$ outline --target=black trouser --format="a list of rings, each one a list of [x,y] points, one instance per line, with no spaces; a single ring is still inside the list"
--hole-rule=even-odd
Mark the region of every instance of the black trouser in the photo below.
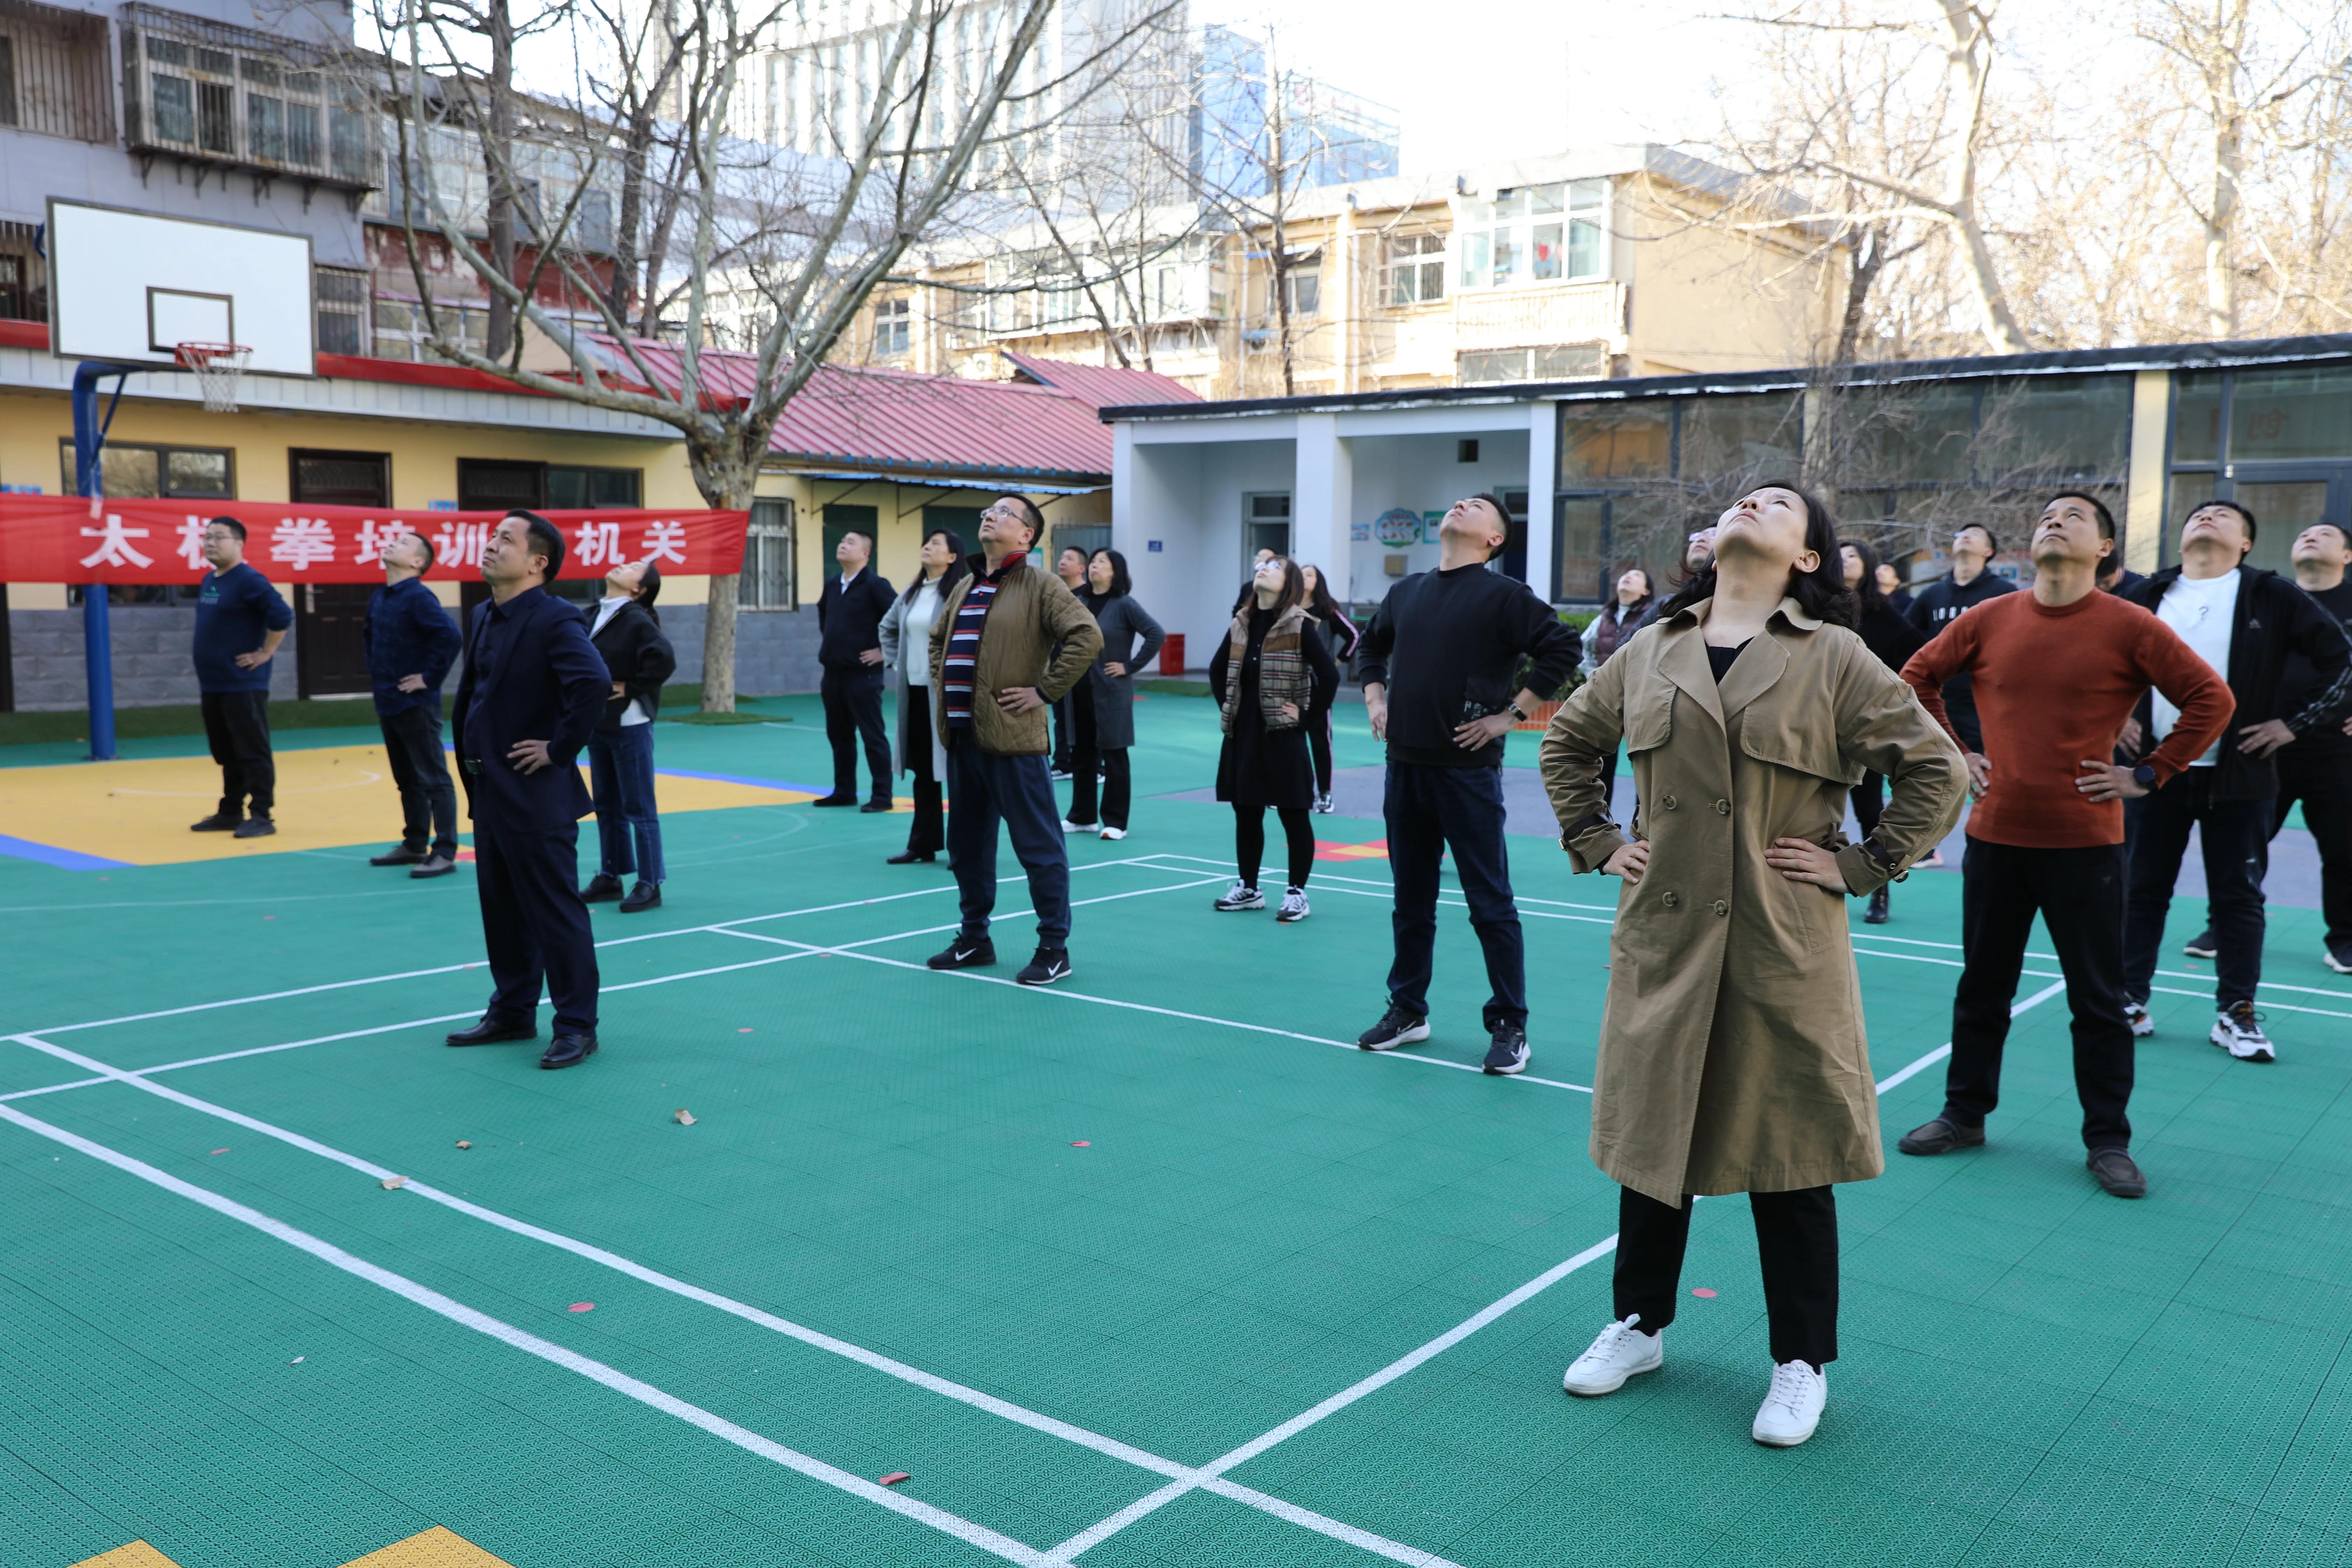
[[[2072,1014],[2074,1077],[2084,1113],[2083,1138],[2090,1150],[2128,1148],[2130,1136],[2126,1110],[2134,1081],[2134,1041],[2123,1014],[2124,859],[2121,846],[2030,849],[1969,838],[1963,858],[1964,966],[1955,995],[1945,1118],[1959,1127],[1979,1128],[1997,1105],[2001,1060],[2028,941],[2037,911],[2051,932]]]
[[[249,796],[251,816],[268,818],[273,810],[275,774],[266,691],[205,691],[200,693],[200,707],[212,759],[223,769],[223,791],[218,808],[221,815],[233,817],[245,816]]]
[[[1102,749],[1092,689],[1084,679],[1066,698],[1071,717],[1073,787],[1067,821],[1084,826],[1097,823],[1097,787],[1099,782],[1099,826],[1124,830],[1128,827],[1131,800],[1131,778],[1128,748]],[[1097,782],[1097,765],[1103,776]]]
[[[500,1021],[535,1022],[542,984],[554,1005],[554,1033],[593,1033],[597,1025],[599,973],[589,915],[577,886],[577,823],[566,823],[559,829],[503,829],[478,816],[474,824],[477,883],[489,965],[496,986],[486,1015]]]
[[[912,777],[911,791],[914,811],[907,848],[908,853],[936,855],[946,846],[941,781],[934,773],[933,731],[929,686],[909,686],[907,689],[904,726],[899,741]]]
[[[456,791],[442,742],[442,718],[437,699],[387,715],[379,714],[380,730],[385,744],[388,763],[402,805],[404,820],[403,847],[415,852],[430,848],[435,855],[454,859],[457,850]]]
[[[1769,1352],[1776,1364],[1802,1359],[1819,1371],[1837,1356],[1836,1329],[1839,1300],[1838,1245],[1833,1188],[1824,1187],[1749,1194],[1769,1325]],[[1614,1266],[1613,1300],[1616,1318],[1639,1315],[1638,1330],[1654,1335],[1673,1321],[1694,1201],[1687,1196],[1677,1209],[1628,1188],[1621,1188],[1620,1229]]]
[[[1503,1022],[1525,1023],[1524,938],[1509,880],[1499,766],[1454,767],[1391,760],[1386,770],[1384,812],[1394,889],[1392,916],[1393,958],[1388,982],[1392,1002],[1417,1016],[1428,1015],[1427,992],[1433,968],[1442,855],[1450,847],[1474,928],[1483,946],[1491,994],[1482,1014],[1489,1032]]]
[[[1307,726],[1318,795],[1329,795],[1333,789],[1334,767],[1331,711],[1328,707],[1309,715]]]
[[[997,827],[1001,821],[1025,871],[1042,948],[1065,948],[1071,928],[1068,852],[1055,813],[1055,794],[1046,759],[1034,754],[1000,755],[984,752],[968,730],[956,731],[949,749],[949,779],[952,808],[948,821],[953,870],[959,888],[963,938],[987,937],[997,894]]]
[[[1052,750],[1049,766],[1052,773],[1062,773],[1074,772],[1074,738],[1072,730],[1071,698],[1066,696],[1052,705]]]
[[[821,695],[835,767],[834,795],[854,796],[857,794],[856,753],[858,742],[862,739],[875,800],[889,800],[892,796],[890,752],[885,732],[883,715],[883,673],[880,666],[825,668],[821,676]]]
[[[1850,798],[1862,836],[1865,839],[1874,832],[1884,810],[1885,774],[1866,771],[1861,782],[1850,790]]]
[[[1238,880],[1250,888],[1257,887],[1265,845],[1264,805],[1234,804],[1236,821],[1235,839]],[[1304,808],[1276,807],[1276,812],[1286,836],[1288,887],[1306,888],[1316,851],[1310,814]]]
[[[2165,922],[2191,828],[2199,830],[2207,885],[2208,924],[2216,941],[2216,999],[2219,1009],[2253,1001],[2260,979],[2265,923],[2262,881],[2266,869],[2267,839],[2274,822],[2271,797],[2216,803],[2210,798],[2218,767],[2191,767],[2147,796],[2126,802],[2126,812],[2137,818],[2131,859],[2125,952],[2125,993],[2132,1000],[2145,1002],[2149,995],[2163,942]]]
[[[2321,861],[2323,913],[2326,926],[2325,942],[2330,952],[2352,944],[2352,752],[2316,756],[2298,756],[2293,745],[2275,754],[2281,788],[2275,802],[2270,832],[2274,837],[2295,804],[2302,804],[2305,826],[2314,837]],[[2267,870],[2267,843],[2263,865]]]

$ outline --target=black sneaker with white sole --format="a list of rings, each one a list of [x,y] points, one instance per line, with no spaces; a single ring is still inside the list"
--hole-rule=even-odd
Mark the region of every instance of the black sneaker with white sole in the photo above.
[[[2265,1064],[2275,1062],[2275,1049],[2259,1026],[2263,1016],[2256,1012],[2251,1003],[2242,1001],[2221,1012],[2209,1036],[2210,1042],[2226,1050],[2235,1059]]]
[[[2187,957],[2203,960],[2212,960],[2218,958],[2218,942],[2211,930],[2208,929],[2184,943],[2182,951]]]
[[[1524,1072],[1532,1054],[1522,1026],[1517,1023],[1506,1022],[1496,1026],[1491,1033],[1491,1044],[1483,1064],[1483,1073],[1491,1076],[1514,1076]]]
[[[1066,947],[1041,947],[1036,950],[1031,963],[1015,974],[1016,983],[1025,985],[1047,985],[1070,975],[1072,969]]]
[[[2338,973],[2352,974],[2352,942],[2328,945],[2323,952],[2323,961],[2328,968]]]
[[[1392,1002],[1380,1022],[1359,1037],[1359,1047],[1370,1051],[1384,1051],[1429,1039],[1430,1029],[1425,1016],[1412,1014]]]
[[[1260,910],[1265,908],[1265,900],[1258,889],[1237,879],[1227,892],[1213,900],[1213,909],[1221,912]]]
[[[946,949],[927,960],[927,966],[932,970],[944,971],[994,965],[996,958],[992,941],[987,936],[971,937],[959,933]]]

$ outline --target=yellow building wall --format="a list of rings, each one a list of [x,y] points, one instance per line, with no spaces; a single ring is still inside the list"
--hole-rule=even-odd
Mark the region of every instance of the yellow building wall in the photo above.
[[[825,581],[838,571],[824,544],[823,509],[827,503],[873,507],[877,513],[876,571],[900,588],[918,574],[926,505],[984,508],[1003,493],[1022,493],[1017,487],[953,489],[893,480],[857,481],[819,479],[786,470],[772,470],[762,477],[757,494],[789,499],[793,502],[796,595],[802,605],[814,605]],[[1079,496],[1030,495],[1045,517],[1048,532],[1057,524],[1109,524],[1112,516],[1108,487],[1099,491]],[[966,551],[977,552],[980,542],[964,530]]]
[[[1831,350],[1840,281],[1832,254],[1809,254],[1769,235],[1744,236],[1700,225],[1689,209],[1695,198],[1678,191],[1676,208],[1668,208],[1641,185],[1629,184],[1617,203],[1615,276],[1630,280],[1632,318],[1627,340],[1631,375],[1749,371],[1807,364]]]

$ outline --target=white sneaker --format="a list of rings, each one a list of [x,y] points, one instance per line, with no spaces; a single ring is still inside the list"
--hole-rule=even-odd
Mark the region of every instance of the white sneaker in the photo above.
[[[1333,795],[1329,792],[1325,792],[1316,795],[1311,810],[1318,814],[1330,814],[1334,813]]]
[[[1237,879],[1227,893],[1213,900],[1213,908],[1221,912],[1231,912],[1263,910],[1265,901],[1258,889]]]
[[[2275,1062],[2275,1049],[2260,1027],[2261,1016],[2249,1003],[2240,1002],[2219,1015],[2209,1037],[2212,1043],[2224,1048],[2236,1059],[2260,1063]]]
[[[1061,819],[1060,826],[1065,834],[1098,834],[1100,830],[1098,824],[1076,824],[1066,819]]]
[[[1753,1423],[1750,1434],[1758,1444],[1788,1448],[1804,1443],[1814,1434],[1826,1404],[1826,1373],[1816,1371],[1802,1360],[1776,1364],[1772,1383]]]
[[[1105,841],[1117,841],[1124,839],[1127,836],[1128,830],[1121,827],[1104,826],[1100,829],[1098,837]]]
[[[1290,886],[1284,893],[1276,918],[1278,923],[1292,923],[1307,918],[1311,911],[1307,896],[1304,889]]]
[[[2143,1003],[2127,1001],[2124,1005],[2124,1016],[2132,1035],[2136,1037],[2151,1037],[2156,1029],[2147,1005]]]
[[[1659,1369],[1663,1364],[1662,1334],[1646,1334],[1637,1330],[1638,1313],[1603,1328],[1590,1348],[1568,1368],[1562,1382],[1565,1391],[1587,1398],[1615,1392],[1632,1376]]]

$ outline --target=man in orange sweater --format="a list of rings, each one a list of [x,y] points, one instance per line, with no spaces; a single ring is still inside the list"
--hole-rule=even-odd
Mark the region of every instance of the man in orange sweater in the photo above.
[[[2179,773],[2223,731],[2234,706],[2227,684],[2157,616],[2096,589],[2097,569],[2116,546],[2114,519],[2097,498],[2068,491],[2051,500],[2032,534],[2033,587],[1968,609],[1907,662],[1902,672],[1930,712],[1950,728],[1939,693],[1955,673],[1970,674],[1986,750],[1967,753],[1974,799],[1964,862],[1964,968],[1956,994],[1945,1110],[1897,1142],[1903,1153],[1928,1156],[1985,1142],[1984,1121],[1997,1103],[2000,1062],[2028,939],[2037,911],[2050,929],[2072,1007],[2074,1068],[2090,1169],[2105,1191],[2120,1197],[2144,1196],[2147,1183],[2130,1155],[2126,1108],[2134,1079],[2134,1044],[2122,997],[2125,898],[2124,799],[2139,797]],[[2164,742],[2136,768],[2112,763],[2118,733],[2151,686],[2182,714]]]

